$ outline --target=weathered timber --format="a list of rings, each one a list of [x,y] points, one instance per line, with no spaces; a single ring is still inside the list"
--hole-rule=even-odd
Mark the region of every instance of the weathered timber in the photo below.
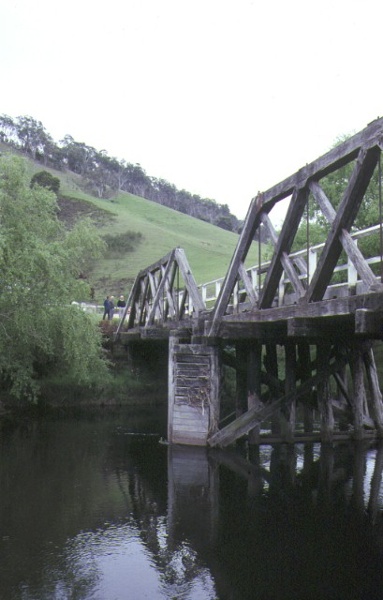
[[[356,439],[363,439],[363,418],[364,412],[365,390],[364,386],[363,363],[362,354],[360,345],[356,345],[353,350],[352,365],[352,370],[354,387],[353,402],[354,429]]]
[[[378,118],[367,126],[367,127],[314,161],[303,167],[294,174],[262,193],[263,203],[264,208],[268,213],[277,202],[291,194],[295,188],[303,187],[307,182],[313,179],[318,180],[342,167],[357,158],[361,147],[367,147],[380,146],[382,138],[383,124],[383,118]]]
[[[329,379],[329,369],[331,349],[331,345],[327,342],[321,342],[317,344],[317,354],[318,376],[319,378],[317,386],[318,400],[318,404],[321,415],[321,428],[322,440],[331,442],[334,428],[334,418],[331,400],[330,398]]]
[[[223,316],[228,305],[230,297],[238,277],[240,267],[244,260],[252,243],[255,231],[261,222],[262,195],[259,195],[253,199],[248,210],[243,229],[240,236],[237,246],[235,250],[226,276],[214,309],[213,319],[211,325],[208,335],[212,337],[217,335],[221,319]]]
[[[282,405],[281,410],[281,429],[282,439],[286,439],[286,441],[292,441],[294,436],[296,412],[296,400],[295,396],[297,367],[296,366],[296,348],[295,344],[288,340],[285,344],[285,394],[287,397],[291,397],[291,401]]]
[[[339,238],[343,248],[353,264],[368,289],[372,286],[376,287],[377,284],[376,277],[353,239],[347,229],[342,229],[339,234]],[[337,214],[322,189],[317,182],[310,182],[310,189],[317,200],[328,222],[332,225],[336,219]]]
[[[281,263],[296,293],[298,298],[302,297],[304,294],[304,288],[292,261],[289,257],[288,253],[286,250],[282,252],[280,257]],[[270,235],[270,238],[274,246],[277,247],[278,243],[278,237],[276,233],[269,217],[266,213],[262,213],[262,221]],[[306,269],[307,273],[307,266]]]
[[[271,403],[265,405],[261,408],[255,407],[243,414],[237,419],[225,427],[221,429],[209,437],[207,441],[210,446],[218,446],[223,447],[231,444],[270,417],[276,411],[280,409],[281,405],[290,403],[294,399],[296,399],[306,394],[321,382],[323,378],[323,371],[320,371],[308,380],[302,383],[289,393]],[[343,355],[334,360],[334,362],[329,365],[323,362],[323,366],[329,375],[339,370],[345,363],[346,359]],[[327,438],[327,433],[325,429],[321,435]]]
[[[309,188],[295,189],[280,235],[276,244],[270,267],[269,267],[259,300],[259,309],[269,308],[272,304],[282,274],[283,268],[282,258],[285,264],[299,226],[300,221],[306,205],[309,193]]]
[[[371,482],[371,487],[370,496],[368,504],[368,511],[374,524],[381,515],[380,494],[381,485],[383,468],[383,447],[381,444],[377,450],[375,461],[375,465],[373,474]]]
[[[329,235],[326,242],[317,267],[305,296],[307,302],[314,302],[322,299],[331,278],[333,271],[342,249],[340,237],[343,230],[349,231],[353,224],[374,170],[379,159],[380,151],[378,147],[374,147],[369,149],[361,149],[353,172],[340,204]]]
[[[206,445],[208,433],[217,430],[219,417],[219,394],[220,370],[218,356],[219,348],[190,344],[181,344],[173,331],[169,341],[168,408],[168,442],[175,443],[197,445]]]
[[[232,334],[234,338],[238,335],[241,335],[241,323],[250,328],[254,324],[264,324],[269,322],[275,326],[283,327],[286,320],[293,317],[321,317],[325,316],[348,315],[362,308],[376,312],[380,312],[383,306],[383,293],[379,292],[368,293],[307,303],[264,309],[261,311],[251,311],[244,313],[227,315],[223,317],[218,333],[226,338],[230,337],[230,333],[229,328],[233,329]],[[234,331],[237,324],[239,331]]]
[[[339,337],[349,336],[354,333],[354,322],[353,315],[345,314],[341,315],[326,316],[310,317],[296,317],[287,319],[287,333],[289,337],[308,338],[314,339],[326,337],[339,339]]]
[[[374,355],[372,348],[371,342],[364,342],[362,345],[362,352],[368,385],[370,392],[370,402],[374,423],[380,437],[383,437],[383,409],[382,398]]]
[[[378,312],[364,308],[360,308],[355,311],[355,333],[366,336],[370,339],[375,339],[373,338],[382,339],[383,337],[383,312]]]

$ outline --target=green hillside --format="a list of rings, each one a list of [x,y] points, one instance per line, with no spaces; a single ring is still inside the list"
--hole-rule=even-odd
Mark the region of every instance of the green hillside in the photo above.
[[[202,283],[225,275],[238,240],[237,235],[155,203],[127,193],[121,193],[114,201],[107,201],[87,198],[88,202],[102,210],[107,211],[112,217],[112,221],[105,220],[101,228],[101,234],[117,235],[129,231],[142,233],[142,238],[133,251],[99,261],[93,269],[92,276],[98,296],[110,291],[115,294],[123,293],[127,294],[136,275],[140,270],[155,262],[177,246],[184,248],[197,283]],[[248,259],[248,264],[256,264],[257,251],[255,244]],[[71,197],[81,196],[72,192]]]
[[[238,235],[140,197],[124,192],[111,200],[97,199],[82,190],[83,182],[80,176],[68,171],[64,173],[47,168],[26,158],[31,177],[36,171],[47,170],[60,179],[60,189],[59,202],[61,218],[70,222],[85,215],[91,217],[97,225],[102,236],[116,236],[130,232],[141,233],[141,238],[132,251],[117,253],[107,256],[95,264],[88,275],[91,283],[95,289],[96,300],[100,301],[106,293],[127,295],[137,273],[142,269],[157,261],[177,246],[184,248],[194,276],[198,284],[212,280],[225,275],[238,240]],[[254,244],[245,263],[250,266],[258,261],[258,247]],[[0,144],[1,152],[10,152],[9,147]]]

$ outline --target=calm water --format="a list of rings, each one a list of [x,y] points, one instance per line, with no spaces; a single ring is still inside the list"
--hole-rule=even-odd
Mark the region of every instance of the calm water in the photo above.
[[[0,600],[82,600],[199,599],[310,600],[383,599],[383,490],[382,483],[383,449],[368,445],[339,444],[332,446],[309,445],[262,447],[250,456],[246,450],[237,453],[165,446],[158,443],[160,435],[164,435],[164,419],[160,421],[105,414],[91,419],[69,418],[34,423],[3,434],[0,443]]]

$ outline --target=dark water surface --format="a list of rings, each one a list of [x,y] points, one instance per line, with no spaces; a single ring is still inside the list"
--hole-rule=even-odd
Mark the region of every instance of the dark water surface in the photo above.
[[[37,422],[0,434],[0,600],[83,600],[198,599],[310,600],[383,599],[383,448],[374,445],[345,443],[324,446],[319,444],[264,446],[255,451],[227,452],[159,445],[159,437],[164,434],[164,418],[158,423],[152,418],[107,413],[89,418],[63,418]]]

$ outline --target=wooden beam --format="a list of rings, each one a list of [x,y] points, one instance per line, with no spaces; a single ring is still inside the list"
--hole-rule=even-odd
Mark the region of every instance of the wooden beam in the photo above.
[[[370,338],[377,339],[383,339],[383,313],[370,310],[364,308],[360,308],[355,311],[355,333],[366,336]]]
[[[382,395],[379,382],[378,374],[371,342],[365,342],[362,346],[362,353],[367,379],[370,395],[370,404],[374,422],[380,437],[383,437],[383,412]]]
[[[342,230],[349,231],[353,224],[374,170],[378,161],[380,154],[380,149],[375,146],[367,150],[363,148],[360,152],[351,177],[342,199],[324,248],[321,254],[315,273],[314,273],[305,297],[307,302],[314,302],[322,299],[331,278],[342,249],[340,238]]]
[[[340,241],[344,250],[356,269],[359,275],[368,288],[372,286],[377,287],[377,279],[351,235],[345,228],[340,231]],[[328,222],[332,225],[336,218],[336,212],[322,189],[317,182],[310,182],[310,188]]]
[[[260,294],[259,305],[260,310],[271,306],[275,296],[283,270],[282,257],[286,265],[286,258],[290,251],[304,210],[306,205],[309,192],[309,188],[295,189],[288,209],[281,232],[278,239],[270,266],[267,272],[265,281]]]
[[[175,258],[178,264],[180,272],[185,284],[192,302],[194,308],[197,314],[201,311],[207,309],[198,290],[198,287],[195,280],[184,250],[181,248],[176,248],[175,253]]]
[[[174,248],[170,254],[169,252],[168,259],[166,265],[161,261],[158,268],[165,267],[162,273],[162,278],[157,288],[156,295],[153,300],[152,308],[148,316],[147,321],[147,325],[150,326],[153,324],[156,312],[163,295],[167,281],[169,275],[174,261],[175,250]]]
[[[334,420],[333,409],[330,397],[329,380],[330,374],[329,370],[331,347],[330,342],[321,342],[317,344],[317,371],[318,381],[317,385],[318,405],[321,415],[321,431],[322,441],[327,442],[331,441],[334,428]]]
[[[243,262],[241,262],[239,268],[239,275],[242,280],[245,287],[246,292],[249,299],[252,307],[256,307],[258,299],[258,294],[254,289],[251,281],[247,273]]]
[[[293,398],[297,398],[311,391],[313,386],[318,385],[324,375],[318,373],[288,394],[261,408],[255,407],[249,410],[234,421],[211,436],[209,436],[207,442],[209,446],[213,446],[224,447],[234,443],[237,439],[246,434],[256,426],[269,418],[284,403],[289,403]],[[328,367],[328,373],[329,375],[338,370],[344,365],[344,356],[334,361],[334,363]]]
[[[262,201],[262,195],[260,194],[251,201],[240,237],[235,250],[218,298],[216,302],[213,314],[213,318],[210,329],[208,333],[209,337],[215,337],[218,333],[222,317],[223,317],[227,308],[232,292],[237,281],[241,263],[243,263],[253,240],[255,232],[261,223]]]
[[[284,269],[286,273],[288,278],[292,285],[294,290],[299,298],[303,296],[305,291],[302,283],[298,275],[294,266],[293,262],[285,250],[281,255],[281,262]],[[268,215],[264,214],[262,216],[262,220],[270,236],[270,238],[275,248],[277,247],[278,243],[278,237],[274,228]]]
[[[318,338],[320,339],[324,337],[328,338],[332,338],[336,340],[340,337],[351,335],[354,333],[354,321],[352,315],[345,314],[341,315],[310,317],[295,317],[287,319],[287,335],[290,337],[301,337],[314,339]]]
[[[381,140],[383,132],[383,118],[379,118],[372,122],[364,129],[353,136],[338,146],[335,147],[328,152],[276,185],[263,192],[263,202],[264,210],[269,213],[272,208],[278,201],[283,199],[292,194],[294,189],[303,187],[310,180],[319,180],[357,158],[359,152],[362,147],[369,148],[381,145]]]

